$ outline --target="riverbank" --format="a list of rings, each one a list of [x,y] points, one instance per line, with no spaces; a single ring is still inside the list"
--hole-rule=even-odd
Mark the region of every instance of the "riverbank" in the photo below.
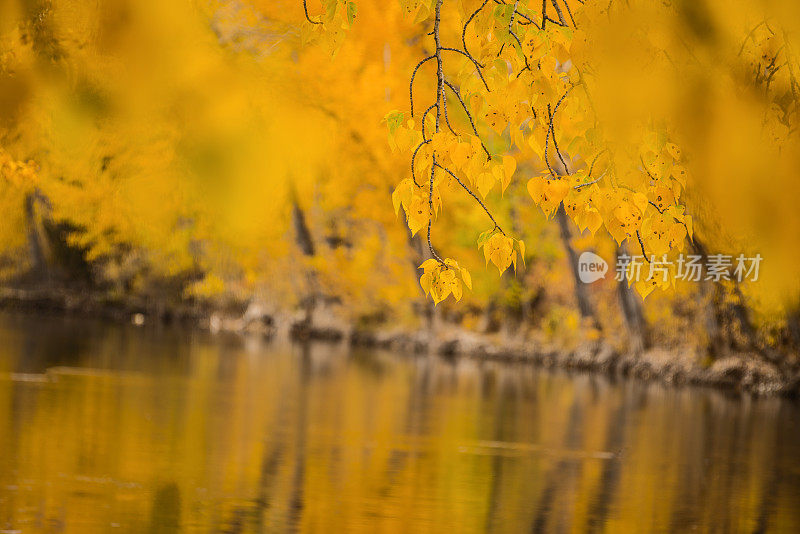
[[[118,300],[89,291],[0,288],[0,310],[42,314],[62,314],[100,318],[142,326],[149,323],[176,323],[217,333],[223,332],[295,342],[345,343],[355,347],[375,348],[407,353],[524,362],[539,366],[631,377],[646,381],[657,381],[675,386],[687,384],[717,387],[732,391],[758,395],[800,397],[800,368],[787,362],[775,363],[754,352],[736,352],[711,361],[690,347],[654,347],[638,351],[621,350],[603,339],[561,346],[541,341],[523,340],[466,330],[455,325],[440,324],[435,327],[415,331],[384,327],[358,328],[339,321],[329,313],[311,323],[304,317],[271,312],[255,304],[244,307],[213,307],[207,304],[182,302],[173,304],[132,299]]]

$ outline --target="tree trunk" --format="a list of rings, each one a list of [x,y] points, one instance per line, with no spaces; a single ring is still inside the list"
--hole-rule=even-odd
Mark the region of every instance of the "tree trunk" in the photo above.
[[[590,299],[587,290],[588,285],[580,281],[578,267],[578,256],[571,242],[571,234],[568,219],[562,205],[557,208],[556,217],[560,230],[561,239],[568,256],[569,267],[573,278],[575,295],[580,313],[582,317],[591,319],[594,325],[599,328],[599,322],[598,322]]]
[[[631,350],[635,352],[640,352],[650,347],[650,341],[649,329],[644,317],[642,303],[636,292],[629,287],[625,278],[618,283],[617,290],[620,306],[625,323],[631,342]],[[619,257],[625,252],[618,246],[616,254],[616,264],[619,264]]]
[[[43,279],[48,277],[49,272],[47,259],[48,253],[48,247],[46,239],[46,235],[42,228],[41,219],[37,207],[42,198],[41,193],[37,190],[27,194],[25,198],[25,214],[27,230],[27,236],[31,265],[31,274],[37,279]]]
[[[299,205],[295,200],[292,210],[292,217],[295,234],[296,243],[303,254],[308,257],[314,256],[315,252],[315,248],[312,236],[307,224],[305,214]],[[313,271],[307,272],[308,288],[308,294],[301,300],[301,304],[304,314],[304,318],[303,322],[306,327],[310,327],[313,321],[313,316],[316,306],[318,293],[316,276]]]
[[[315,253],[315,248],[311,234],[308,228],[304,212],[302,210],[296,202],[294,202],[292,213],[293,223],[295,231],[296,241],[304,255],[309,256],[313,256]]]

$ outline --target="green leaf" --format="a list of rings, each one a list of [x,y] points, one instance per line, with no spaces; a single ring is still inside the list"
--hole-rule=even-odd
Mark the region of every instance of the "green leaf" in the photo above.
[[[355,3],[351,1],[347,3],[347,9],[346,9],[348,25],[352,25],[354,23],[357,13],[357,7]]]
[[[397,129],[403,124],[404,120],[404,113],[401,111],[395,110],[386,114],[383,120],[387,123],[390,134],[394,134]]]
[[[491,229],[493,230],[488,230],[481,233],[478,238],[477,242],[478,244],[478,248],[481,248],[490,237],[495,234],[497,229]]]

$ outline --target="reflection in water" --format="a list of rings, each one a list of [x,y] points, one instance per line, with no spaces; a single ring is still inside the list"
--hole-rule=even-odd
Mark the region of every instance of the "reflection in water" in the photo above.
[[[285,531],[620,532],[649,531],[800,532],[800,406],[784,400],[739,398],[715,390],[681,389],[545,371],[526,366],[462,359],[452,361],[319,346],[277,348],[247,340],[217,338],[171,329],[139,329],[87,321],[0,316],[0,529],[27,532],[281,532]]]

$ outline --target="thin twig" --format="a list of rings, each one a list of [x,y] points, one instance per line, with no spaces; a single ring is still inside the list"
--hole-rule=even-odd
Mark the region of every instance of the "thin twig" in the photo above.
[[[551,0],[551,2],[554,7],[559,18],[559,20],[562,26],[566,26],[566,21],[560,8],[558,4],[557,0]]]
[[[435,55],[432,55],[425,58],[418,63],[413,70],[410,81],[409,86],[410,106],[411,114],[412,118],[414,114],[413,93],[413,85],[417,71],[423,64],[430,60],[435,58]]]
[[[429,185],[430,186],[428,199],[429,207],[429,219],[427,227],[427,242],[429,250],[433,258],[443,264],[444,263],[432,246],[431,237],[431,229],[434,210],[433,209],[433,190],[436,166],[436,159],[434,154],[433,159],[433,164],[431,168],[430,182]]]
[[[519,22],[517,23],[526,25],[529,24],[533,24],[536,28],[541,30],[540,26],[530,17],[522,13],[515,8],[514,12],[518,16],[525,20],[525,23]],[[500,0],[494,0],[496,4],[501,5],[507,5]]]
[[[447,101],[446,97],[442,99],[443,110],[444,112],[445,122],[448,128],[454,136],[458,135],[453,128],[450,123],[448,114]]]
[[[569,169],[562,155],[557,143],[556,136],[554,131],[553,118],[556,111],[550,112],[550,105],[549,102],[547,106],[549,118],[549,127],[548,131],[552,136],[554,143],[554,147],[558,157],[562,164],[567,175],[570,175]],[[559,105],[562,100],[559,100]],[[556,109],[558,105],[557,103]]]
[[[422,189],[422,187],[417,181],[415,175],[415,165],[414,167],[415,160],[419,151],[423,145],[430,143],[430,140],[424,140],[417,146],[412,154],[411,161],[411,165],[412,179],[416,186]]]
[[[451,83],[444,79],[444,84],[451,89],[456,96],[465,112],[468,118],[474,133],[481,143],[481,145],[489,160],[492,159],[491,155],[483,142],[480,138],[473,118],[466,105],[460,95],[458,91]]]
[[[314,21],[310,19],[307,6],[307,0],[303,0],[303,4],[305,16],[308,22],[312,24],[322,24],[322,22],[318,21]]]
[[[588,177],[591,177],[595,163],[597,162],[601,155],[605,153],[607,150],[607,148],[605,148],[596,154],[591,163],[590,166],[588,173]]]
[[[650,259],[649,259],[645,250],[644,244],[641,237],[639,230],[636,230],[636,235],[641,248],[642,253],[645,259],[648,263],[651,263]]]
[[[474,65],[476,69],[478,75],[485,87],[488,93],[490,90],[488,84],[483,75],[482,70],[483,65],[479,64],[472,56],[465,52],[461,50],[454,48],[448,47],[444,47],[440,50],[446,51],[450,51],[458,53],[463,55],[469,59]]]
[[[436,0],[435,10],[434,27],[435,56],[437,63],[437,89],[435,131],[437,134],[440,130],[440,119],[443,106],[440,104],[443,98],[444,92],[444,82],[443,65],[441,53],[440,27],[441,17],[441,7],[444,0]],[[433,193],[435,174],[437,166],[436,155],[435,150],[432,155],[432,161],[428,195],[429,211],[429,218],[427,230],[427,241],[430,253],[438,261],[442,264],[444,263],[435,251],[432,245],[431,238],[431,230],[433,214]],[[424,116],[423,118],[423,132],[424,130]]]
[[[640,160],[642,164],[644,170],[651,180],[656,181],[656,179],[654,175],[650,172],[641,155],[640,156]]]
[[[525,68],[528,69],[530,68],[527,57],[524,52],[521,41],[514,31],[513,28],[514,21],[518,6],[520,0],[515,0],[515,2],[511,14],[509,18],[508,31],[510,35],[514,38],[517,43],[519,47],[520,53],[522,54],[525,64]]]
[[[422,122],[421,127],[423,136],[423,140],[427,141],[429,140],[426,135],[425,130],[425,121],[428,114],[434,107],[438,107],[438,102],[437,102],[428,107],[422,116]],[[438,126],[437,124],[437,130],[435,131],[438,131]]]
[[[573,187],[574,190],[579,190],[582,188],[590,186],[595,184],[599,182],[607,173],[607,171],[606,170],[603,174],[596,179],[590,182],[579,184]]]
[[[505,235],[505,233],[496,221],[488,209],[483,202],[474,192],[470,190],[468,186],[461,181],[460,178],[451,171],[445,167],[435,162],[435,166],[445,171],[457,181],[466,192],[476,200],[491,220],[495,226],[499,231]]]
[[[547,167],[550,172],[551,176],[554,178],[559,175],[554,171],[550,164],[548,156],[549,147],[550,129],[550,125],[548,125],[548,129],[546,134],[545,141],[544,159]],[[548,115],[549,113],[549,103],[548,105]]]
[[[578,29],[577,28],[577,25],[574,18],[570,8],[567,0],[562,0],[564,1],[564,5],[567,11],[574,28]]]
[[[485,7],[489,0],[484,0],[484,2],[469,16],[464,25],[462,29],[462,43],[465,54],[472,58],[472,56],[467,48],[465,38],[467,27],[477,14]],[[473,61],[478,62],[473,59]]]

